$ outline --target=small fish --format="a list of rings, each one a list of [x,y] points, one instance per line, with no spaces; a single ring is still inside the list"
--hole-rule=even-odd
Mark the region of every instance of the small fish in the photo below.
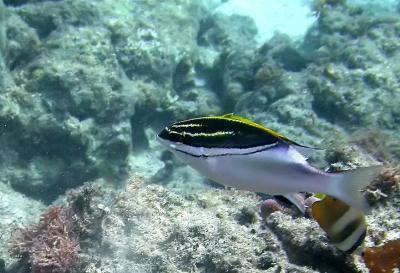
[[[326,196],[321,199],[314,197],[310,199],[314,199],[311,205],[311,213],[313,217],[318,223],[319,225],[326,233],[331,242],[339,249],[350,254],[357,249],[363,243],[366,233],[367,228],[366,223],[365,216],[363,212],[353,207],[351,207],[345,203],[337,199],[330,196]]]
[[[226,115],[195,118],[175,123],[161,131],[158,136],[159,141],[174,154],[199,172],[215,182],[240,189],[276,195],[282,195],[300,192],[320,192],[335,197],[351,206],[364,211],[368,210],[368,205],[360,190],[368,185],[380,169],[380,166],[376,166],[339,173],[327,173],[319,170],[308,164],[307,157],[314,149],[299,144],[272,130],[245,118],[231,114]]]

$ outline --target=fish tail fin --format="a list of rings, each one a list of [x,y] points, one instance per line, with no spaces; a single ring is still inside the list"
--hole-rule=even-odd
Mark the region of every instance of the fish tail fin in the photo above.
[[[369,206],[364,196],[361,192],[363,188],[367,187],[378,174],[382,167],[378,165],[379,166],[363,167],[353,170],[335,174],[332,179],[334,180],[334,186],[336,187],[336,191],[335,197],[336,197],[349,205],[358,209],[364,212],[369,212]]]

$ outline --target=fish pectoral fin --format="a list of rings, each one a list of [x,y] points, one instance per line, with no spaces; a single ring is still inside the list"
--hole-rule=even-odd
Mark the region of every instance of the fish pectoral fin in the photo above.
[[[302,214],[305,214],[305,198],[303,194],[299,193],[286,193],[288,194],[284,194],[280,195],[282,196],[289,201],[299,209]]]

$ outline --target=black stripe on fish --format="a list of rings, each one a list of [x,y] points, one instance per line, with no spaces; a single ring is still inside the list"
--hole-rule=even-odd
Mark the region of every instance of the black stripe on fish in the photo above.
[[[338,243],[342,242],[352,235],[358,228],[361,224],[362,226],[362,219],[358,218],[356,218],[346,225],[343,229],[336,232],[336,234],[331,234],[330,237],[333,243]]]
[[[367,230],[365,229],[358,239],[357,240],[352,246],[351,248],[345,251],[345,252],[350,254],[351,253],[355,251],[359,246],[363,244],[364,240],[365,239]]]
[[[170,141],[176,142],[195,147],[216,148],[248,148],[269,145],[278,143],[281,140],[276,136],[269,134],[264,130],[260,128],[239,120],[229,119],[218,117],[206,117],[204,118],[199,118],[182,121],[165,128],[159,135],[160,138]]]

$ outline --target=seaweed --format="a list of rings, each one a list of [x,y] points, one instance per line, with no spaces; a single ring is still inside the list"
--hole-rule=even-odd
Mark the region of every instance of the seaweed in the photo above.
[[[73,218],[71,213],[66,209],[62,207],[54,207],[42,216],[38,224],[31,227],[18,229],[13,232],[10,241],[10,255],[21,259],[22,264],[29,265],[32,273],[68,273],[73,272],[79,262],[78,254],[80,249],[78,238],[73,229]]]

